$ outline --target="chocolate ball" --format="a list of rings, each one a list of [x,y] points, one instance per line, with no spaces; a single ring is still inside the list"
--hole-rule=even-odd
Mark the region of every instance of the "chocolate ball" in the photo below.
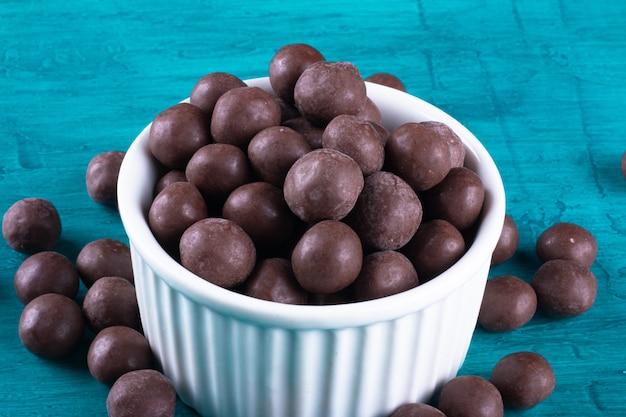
[[[492,371],[489,381],[496,386],[502,395],[503,402],[505,407],[519,410],[531,408],[548,398],[554,390],[556,383],[556,379],[553,369],[544,357],[536,353],[523,351],[509,354],[498,361]]]
[[[304,234],[294,249],[292,255],[292,265],[295,276],[300,285],[307,291],[318,294],[329,294],[337,292],[347,287],[355,281],[360,272],[363,260],[362,246],[358,236],[351,228],[344,223],[334,220],[324,220],[315,224],[308,230]]]
[[[422,125],[438,135],[447,143],[450,153],[450,157],[451,167],[460,167],[464,166],[464,163],[466,151],[462,141],[458,135],[447,125],[444,123],[436,121],[426,121],[421,123]]]
[[[109,391],[106,401],[107,412],[109,417],[171,417],[175,416],[176,400],[176,391],[171,381],[164,375],[156,370],[148,369],[143,369],[125,373],[117,379]]]
[[[386,171],[379,171],[367,177],[362,191],[352,212],[346,221],[353,227],[365,244],[379,250],[393,250],[401,248],[412,238],[419,226],[422,218],[422,207],[419,198],[410,186],[398,176]]]
[[[265,129],[255,135],[252,139],[248,146],[247,153],[250,163],[255,173],[261,180],[282,188],[287,173],[293,164],[301,157],[312,150],[311,147],[302,134],[288,127],[282,126],[274,126]]]
[[[324,61],[323,55],[316,49],[308,44],[297,43],[285,45],[278,50],[271,59],[269,67],[269,80],[272,88],[276,95],[287,103],[294,104],[294,90],[296,83],[304,70],[315,62]]]
[[[56,208],[50,201],[40,198],[25,198],[16,202],[10,206],[3,216],[2,223],[2,234],[8,245],[13,249],[20,252],[28,254],[33,254],[37,252],[51,250],[56,244],[60,237],[62,228],[59,214]]]
[[[364,258],[362,268],[360,274],[352,285],[355,297],[358,301],[370,300],[396,294],[418,286],[418,276],[411,262],[402,254],[395,251],[388,250],[371,253]]]
[[[317,149],[322,147],[322,138],[324,127],[322,127],[315,125],[305,117],[301,116],[287,120],[282,123],[283,126],[291,128],[301,134],[309,144],[312,149]]]
[[[513,256],[517,249],[519,241],[519,232],[516,224],[510,215],[506,214],[505,217],[502,231],[491,258],[491,265],[498,265],[503,263],[508,260]]]
[[[246,149],[253,136],[267,127],[279,125],[281,121],[281,109],[274,96],[258,87],[240,87],[229,90],[218,99],[211,118],[210,131],[215,142],[234,145]]]
[[[118,240],[107,238],[103,238],[88,243],[82,248],[77,257],[76,261],[76,265],[80,278],[87,288],[91,287],[96,280],[102,277],[109,276],[117,276],[127,279],[129,282],[134,283],[134,277],[129,246]]]
[[[385,153],[384,147],[376,128],[370,123],[355,116],[347,115],[341,115],[334,118],[326,127],[322,136],[322,147],[337,150],[351,157],[359,166],[365,177],[381,169],[384,163]]]
[[[141,329],[140,316],[136,294],[134,286],[126,279],[119,277],[102,277],[95,282],[88,290],[85,295],[83,302],[82,309],[86,324],[94,333],[98,333],[104,328],[116,325],[126,326],[137,330]]]
[[[88,165],[86,173],[86,185],[89,196],[97,203],[108,206],[117,207],[117,183],[119,172],[125,153],[120,151],[110,151],[101,153],[92,158]]]
[[[417,191],[424,191],[431,188],[443,180],[451,168],[451,156],[446,137],[441,135],[439,127],[429,122],[409,122],[401,125],[392,130],[386,143],[387,160],[393,172],[402,178]]]
[[[440,219],[434,219],[421,224],[412,238],[405,246],[402,251],[412,263],[416,270],[421,282],[425,282],[440,274],[449,268],[460,259],[465,252],[465,241],[460,231],[448,221]]]
[[[149,148],[153,156],[166,167],[172,169],[184,169],[191,156],[200,148],[209,143],[210,137],[206,115],[200,108],[188,103],[179,103],[163,111],[156,116],[151,125],[148,140]]]
[[[594,262],[596,258],[598,250],[598,245],[593,235],[587,230],[582,227],[575,224],[564,222],[553,224],[538,237],[536,244],[536,252],[540,260],[543,262],[554,259],[564,259],[573,260],[585,267],[590,267]]]
[[[170,170],[163,174],[159,179],[155,185],[153,192],[154,196],[158,195],[164,188],[171,184],[175,182],[183,182],[187,181],[184,171],[178,170]]]
[[[434,407],[428,404],[422,403],[406,403],[397,408],[389,417],[446,417],[441,411]]]
[[[281,258],[269,258],[260,262],[256,267],[251,275],[246,281],[243,292],[247,295],[257,298],[275,302],[290,304],[307,304],[308,294],[298,283],[293,272],[291,264],[288,260]]]
[[[128,372],[143,369],[150,369],[152,365],[152,351],[145,337],[136,330],[125,326],[113,326],[105,328],[98,333],[90,344],[87,355],[87,363],[90,373],[97,381],[110,386],[114,384],[117,379]]]
[[[30,352],[39,357],[46,359],[58,359],[67,356],[75,351],[84,333],[84,321],[80,307],[75,301],[61,294],[53,293],[47,293],[39,296],[30,301],[25,307],[20,317],[18,331],[21,342]]]
[[[597,280],[592,272],[575,261],[560,259],[554,259],[541,265],[534,275],[531,284],[536,293],[538,309],[550,317],[571,317],[579,315],[589,310],[594,304],[597,292]]]
[[[336,150],[330,149],[317,149],[306,154],[296,161],[286,175],[284,186],[284,194],[285,200],[290,209],[301,219],[306,222],[313,222],[326,219],[339,220],[345,217],[353,208],[363,188],[364,182],[363,175],[357,163],[350,157]]]
[[[406,88],[402,82],[398,77],[394,75],[389,73],[382,72],[380,73],[375,73],[365,78],[365,81],[374,83],[396,89],[405,92],[407,91]]]
[[[502,396],[498,390],[494,385],[484,378],[472,375],[458,376],[445,383],[440,393],[437,408],[443,412],[447,417],[463,417],[467,416],[478,417],[503,417],[504,411]]]
[[[519,328],[528,323],[535,313],[537,308],[537,297],[534,290],[530,284],[523,280],[513,275],[504,275],[492,278],[487,281],[481,306],[478,319],[478,323],[486,330],[493,332],[508,332]]]
[[[379,124],[383,123],[382,122],[382,114],[378,106],[368,97],[366,97],[365,104],[364,108],[359,112],[355,115],[358,119]]]
[[[181,262],[184,267],[205,280],[222,287],[231,288],[242,284],[253,270],[256,260],[256,250],[252,240],[241,227],[231,220],[219,218],[207,218],[199,221],[188,228],[183,234],[180,241],[180,252]]]
[[[209,118],[212,114],[217,101],[223,94],[232,89],[246,86],[246,83],[237,77],[231,74],[223,72],[213,72],[205,75],[197,81],[192,90],[189,99],[190,103],[198,107],[206,113]]]
[[[312,64],[306,68],[296,82],[294,89],[294,101],[301,114],[318,126],[324,126],[337,116],[342,114],[355,115],[359,113],[365,105],[366,97],[366,86],[358,70],[351,62],[333,62],[321,61]]]
[[[26,304],[38,296],[48,293],[56,293],[64,295],[70,298],[74,298],[78,292],[80,280],[78,272],[74,264],[64,255],[60,253],[51,251],[44,251],[32,255],[25,259],[17,270],[14,276],[14,287],[17,295],[21,302]]]

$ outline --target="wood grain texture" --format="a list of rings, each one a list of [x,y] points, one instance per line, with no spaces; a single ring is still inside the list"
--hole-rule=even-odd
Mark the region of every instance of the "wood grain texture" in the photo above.
[[[218,69],[244,78],[264,76],[273,53],[285,43],[306,42],[318,48],[328,59],[353,61],[365,76],[384,70],[399,75],[411,93],[435,104],[466,124],[487,146],[500,168],[507,192],[508,210],[520,228],[520,248],[514,259],[492,270],[492,276],[511,273],[529,280],[538,264],[533,245],[539,234],[556,221],[571,221],[589,229],[599,241],[600,253],[592,269],[600,283],[596,305],[581,317],[556,321],[537,315],[526,327],[507,334],[490,334],[478,328],[461,374],[488,375],[498,359],[514,351],[533,350],[547,357],[556,372],[557,386],[552,396],[538,407],[522,412],[506,411],[506,416],[621,416],[626,414],[626,352],[623,335],[626,329],[626,184],[618,165],[625,148],[623,107],[626,94],[626,3],[609,0],[523,0],[362,2],[358,1],[185,1],[41,1],[3,0],[0,9],[0,212],[27,195],[48,198],[60,209],[64,230],[57,249],[73,258],[87,242],[103,237],[127,240],[116,212],[90,201],[83,181],[88,161],[100,151],[125,150],[137,133],[160,111],[188,95],[198,77]],[[1,242],[0,259],[0,416],[68,416],[105,415],[106,388],[91,378],[84,362],[88,339],[75,356],[58,362],[41,361],[22,348],[16,333],[22,307],[13,291],[13,274],[24,257]],[[194,416],[194,412],[179,403],[177,416]]]

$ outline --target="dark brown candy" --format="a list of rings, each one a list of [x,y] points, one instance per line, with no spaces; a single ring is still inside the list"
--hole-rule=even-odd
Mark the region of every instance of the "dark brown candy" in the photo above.
[[[231,220],[219,218],[208,218],[199,221],[187,229],[183,234],[180,241],[180,252],[181,262],[183,266],[200,277],[216,285],[227,288],[231,288],[242,284],[251,273],[256,263],[256,250],[252,240],[241,227]]]
[[[46,359],[57,359],[67,356],[75,351],[84,333],[84,321],[80,307],[75,301],[61,294],[53,293],[48,293],[35,298],[26,305],[20,317],[18,331],[21,342],[29,351],[39,357]]]
[[[205,198],[209,200],[223,200],[237,187],[249,182],[251,173],[248,159],[244,151],[235,145],[222,143],[214,143],[205,146],[196,151],[189,161],[185,171],[186,179],[198,188]]]
[[[282,125],[290,128],[301,134],[309,144],[312,149],[317,149],[322,147],[322,138],[324,127],[322,127],[315,125],[305,117],[301,116],[284,121]]]
[[[235,145],[243,149],[247,149],[248,144],[255,134],[268,127],[279,125],[281,121],[281,108],[273,95],[257,87],[240,87],[229,90],[218,99],[211,118],[210,131],[215,142]]]
[[[438,121],[426,121],[421,123],[423,125],[428,127],[428,129],[440,136],[448,145],[450,153],[450,157],[451,167],[459,167],[464,166],[464,163],[466,151],[462,141],[458,135],[446,124]]]
[[[386,143],[387,160],[392,170],[403,179],[417,191],[428,190],[443,180],[451,168],[451,154],[446,137],[440,134],[439,126],[430,122],[409,122],[399,126],[391,131]]]
[[[383,165],[385,156],[384,146],[376,129],[372,124],[355,116],[347,115],[341,115],[332,119],[325,129],[322,138],[322,145],[324,148],[335,149],[351,157],[359,166],[365,177],[381,169]]]
[[[428,404],[422,403],[406,403],[397,408],[389,417],[447,417],[440,410]]]
[[[535,313],[537,308],[537,297],[532,286],[523,280],[513,275],[504,275],[489,279],[487,282],[479,314],[478,323],[486,330],[494,332],[508,332],[519,328],[528,323]]]
[[[260,262],[246,282],[244,288],[244,293],[253,297],[270,301],[289,304],[307,304],[308,293],[298,284],[289,261],[282,258],[269,258]]]
[[[302,72],[312,64],[316,62],[325,60],[323,56],[316,48],[306,44],[299,43],[295,44],[289,44],[282,47],[275,53],[270,62],[269,69],[269,80],[275,94],[287,103],[294,104],[294,90],[296,83]]]
[[[370,300],[396,294],[418,286],[418,276],[411,262],[402,254],[395,251],[388,250],[371,253],[364,258],[362,268],[358,277],[352,285],[355,297],[358,301]]]
[[[83,247],[77,256],[76,263],[80,278],[87,288],[91,287],[96,280],[105,276],[117,276],[127,279],[129,282],[134,283],[134,278],[131,261],[130,248],[124,242],[109,238],[104,238],[90,242]]]
[[[498,265],[503,263],[508,260],[513,256],[517,249],[519,241],[519,232],[516,224],[510,215],[506,214],[505,217],[502,231],[491,258],[491,265]]]
[[[458,376],[445,383],[440,393],[437,408],[443,412],[446,417],[503,417],[504,411],[502,397],[498,390],[494,385],[484,378],[473,375]]]
[[[296,160],[312,150],[311,147],[302,134],[286,126],[275,126],[264,129],[254,136],[248,146],[247,152],[250,163],[255,173],[261,180],[282,188],[287,173]]]
[[[209,117],[212,115],[216,102],[223,94],[232,89],[246,86],[245,82],[231,74],[223,72],[212,72],[204,76],[197,81],[192,90],[190,96],[190,103],[202,109]]]
[[[593,235],[587,230],[582,227],[575,224],[564,222],[553,224],[538,237],[536,244],[536,252],[540,260],[543,262],[554,259],[566,259],[573,260],[585,267],[590,267],[594,262],[596,258],[598,250],[598,245]]]
[[[121,376],[116,380],[108,394],[106,401],[107,412],[109,417],[174,417],[176,407],[176,391],[171,381],[164,375],[156,370],[148,369],[144,369],[129,372]]]
[[[157,160],[169,169],[184,169],[191,156],[200,148],[209,143],[210,137],[206,115],[200,108],[188,103],[179,103],[163,111],[157,115],[151,124],[148,143],[150,151]]]
[[[344,223],[334,220],[323,220],[316,224],[306,231],[296,246],[292,254],[292,267],[297,280],[305,290],[318,294],[329,294],[337,292],[347,287],[354,282],[360,272],[363,260],[362,246],[358,236],[351,228]]]
[[[78,292],[80,280],[78,272],[74,264],[65,256],[60,253],[49,251],[44,251],[32,255],[25,259],[17,270],[14,276],[14,287],[17,295],[21,302],[26,304],[38,296],[48,293],[56,293],[64,295],[70,298],[74,298]]]
[[[98,154],[90,160],[86,173],[86,186],[89,196],[97,203],[113,207],[117,207],[117,183],[119,172],[125,153],[120,151],[109,151]]]
[[[572,260],[555,259],[545,262],[534,274],[531,284],[537,295],[537,305],[539,310],[552,317],[570,317],[579,315],[589,310],[594,304],[597,292],[597,281],[593,273],[587,268]]]
[[[170,170],[163,175],[159,179],[155,185],[153,193],[155,197],[160,192],[166,187],[172,183],[177,182],[182,182],[187,181],[184,171],[178,170]]]
[[[505,407],[515,409],[528,409],[540,403],[550,396],[556,386],[556,379],[553,369],[544,357],[536,353],[523,351],[510,354],[499,360],[492,371],[489,381],[496,386],[502,395],[503,402]]]
[[[366,89],[365,84],[358,70],[351,62],[333,62],[321,61],[312,64],[304,71],[298,79],[294,88],[294,101],[301,114],[318,126],[324,126],[337,116],[342,114],[355,115],[362,111],[365,105],[366,97]]]
[[[143,369],[150,369],[152,365],[152,352],[147,340],[143,335],[136,330],[125,326],[112,326],[105,328],[98,333],[90,344],[87,355],[87,363],[90,373],[97,381],[110,386],[114,384],[117,379],[128,372]]]
[[[401,248],[412,238],[419,226],[422,218],[422,207],[419,198],[410,186],[398,176],[386,171],[379,171],[367,177],[362,191],[352,212],[347,220],[353,227],[365,244],[380,250],[393,250]]]
[[[241,186],[234,190],[226,200],[223,207],[222,216],[237,223],[250,237],[259,248],[269,248],[278,246],[285,242],[292,232],[296,218],[287,205],[283,197],[283,191],[274,185],[264,182],[252,182]]]
[[[102,277],[95,282],[88,290],[85,295],[83,302],[82,309],[86,324],[94,333],[98,333],[104,328],[116,325],[120,325],[130,327],[137,330],[141,329],[139,310],[135,289],[133,285],[126,279],[118,277]]]
[[[306,222],[313,222],[326,219],[339,220],[345,217],[353,208],[363,188],[364,182],[363,175],[357,163],[350,157],[336,150],[330,149],[317,149],[306,154],[296,161],[286,175],[284,186],[284,194],[285,200],[290,209],[301,219]]]
[[[484,186],[479,176],[473,171],[464,167],[457,167],[451,169],[444,179],[438,184],[423,194],[424,209],[428,218],[437,218],[446,220],[462,231],[468,228],[474,224],[478,218],[481,212],[485,196],[485,191]]]
[[[2,223],[2,234],[8,245],[13,249],[22,253],[33,254],[37,252],[51,250],[59,240],[62,230],[60,216],[55,206],[48,200],[41,198],[25,198],[16,202],[10,206],[3,216]]]
[[[309,305],[316,305],[320,306],[327,305],[334,305],[351,303],[355,301],[354,293],[351,285],[339,291],[329,294],[321,294],[309,293],[308,300]]]
[[[148,213],[148,219],[149,225],[153,233],[161,245],[170,253],[177,254],[180,238],[186,229],[199,220],[208,216],[208,210],[204,198],[196,186],[188,182],[174,182],[163,189],[153,200]]]
[[[360,112],[356,114],[356,117],[362,120],[380,124],[382,123],[382,114],[378,106],[368,97],[366,99],[364,108]]]
[[[376,73],[369,76],[364,80],[366,81],[374,83],[392,88],[405,92],[407,91],[406,88],[400,79],[396,76],[392,74],[383,72],[381,73]]]

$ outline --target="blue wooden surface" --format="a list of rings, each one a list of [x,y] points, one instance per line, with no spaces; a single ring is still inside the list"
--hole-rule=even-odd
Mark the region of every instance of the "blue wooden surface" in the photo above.
[[[4,212],[14,201],[29,196],[48,198],[58,207],[64,227],[61,241],[56,249],[73,258],[85,243],[103,237],[126,239],[116,212],[93,203],[85,192],[84,175],[88,161],[100,151],[125,150],[136,134],[160,111],[187,96],[196,80],[210,71],[228,71],[242,78],[264,76],[274,51],[286,43],[305,42],[317,47],[328,59],[353,61],[364,75],[386,70],[399,76],[412,93],[439,106],[468,126],[488,146],[501,170],[507,191],[508,210],[520,228],[520,247],[515,259],[492,270],[492,276],[511,272],[529,280],[539,263],[534,254],[535,238],[556,221],[571,221],[589,229],[598,239],[600,251],[593,269],[600,285],[596,305],[577,319],[553,320],[538,315],[525,328],[506,334],[488,334],[478,328],[462,372],[488,376],[497,359],[513,351],[532,350],[544,355],[552,364],[558,380],[553,396],[535,408],[524,412],[507,411],[506,416],[621,416],[626,414],[626,349],[623,335],[626,330],[626,182],[620,173],[619,160],[625,150],[624,111],[626,92],[626,2],[609,0],[411,1],[377,2],[323,0],[311,2],[221,0],[217,1],[55,1],[1,0],[0,5],[0,212]],[[58,362],[43,361],[28,353],[18,341],[17,325],[22,306],[13,291],[13,274],[24,257],[0,242],[0,416],[71,416],[104,415],[107,389],[89,376],[84,357],[88,340],[74,357]],[[179,403],[177,416],[191,416],[195,413]]]

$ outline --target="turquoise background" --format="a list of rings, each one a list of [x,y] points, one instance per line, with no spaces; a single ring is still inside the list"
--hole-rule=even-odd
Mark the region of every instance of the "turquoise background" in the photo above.
[[[0,209],[2,213],[16,200],[30,196],[47,198],[57,206],[63,221],[63,236],[56,249],[74,259],[81,247],[92,240],[105,237],[127,240],[116,212],[95,204],[87,195],[83,177],[90,158],[103,151],[126,149],[132,140],[157,113],[188,95],[197,79],[212,71],[228,71],[244,79],[266,75],[271,56],[284,43],[307,42],[319,49],[328,59],[354,62],[365,76],[379,71],[393,72],[405,82],[409,92],[437,105],[466,125],[482,140],[499,165],[507,192],[508,212],[520,227],[520,248],[513,260],[492,270],[492,275],[515,274],[529,281],[538,264],[533,245],[539,234],[556,221],[571,221],[589,229],[599,241],[600,253],[592,269],[599,283],[597,302],[590,311],[576,318],[556,320],[537,315],[526,327],[507,334],[489,334],[478,328],[461,374],[488,375],[499,358],[514,351],[531,350],[546,356],[555,370],[558,385],[550,398],[533,409],[522,412],[506,411],[506,416],[621,416],[626,414],[626,351],[624,340],[626,312],[626,182],[620,172],[620,158],[626,147],[624,136],[626,89],[626,2],[607,0],[364,1],[185,1],[48,1],[0,0]],[[13,290],[13,274],[25,257],[0,242],[0,416],[104,416],[107,388],[90,377],[84,359],[88,339],[74,357],[55,362],[41,360],[27,352],[17,337],[17,325],[22,308]],[[179,403],[176,415],[191,416],[195,413]]]

